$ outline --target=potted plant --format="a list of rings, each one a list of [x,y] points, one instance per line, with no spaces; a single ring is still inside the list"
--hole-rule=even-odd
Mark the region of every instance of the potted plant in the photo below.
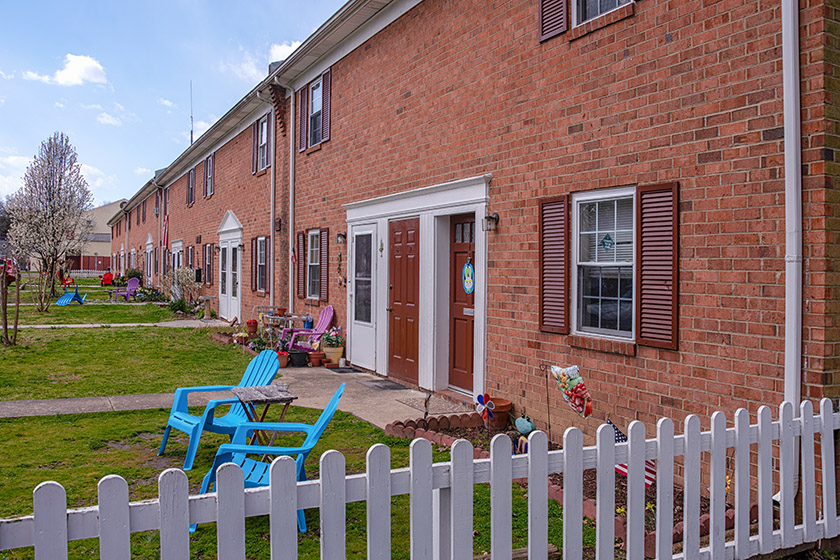
[[[246,321],[246,328],[248,335],[252,336],[256,335],[258,327],[258,323],[256,319],[250,319]]]
[[[284,368],[287,367],[289,360],[289,353],[285,351],[279,350],[277,352],[277,356],[280,368]]]
[[[234,334],[233,336],[236,343],[242,345],[246,344],[248,340],[248,333],[243,331]]]
[[[341,327],[333,327],[322,336],[321,341],[321,348],[327,358],[328,358],[334,363],[338,363],[339,359],[343,356],[345,343],[344,336]]]
[[[309,358],[310,362],[314,367],[318,367],[322,365],[322,360],[325,356],[325,353],[320,351],[314,351],[309,353]]]

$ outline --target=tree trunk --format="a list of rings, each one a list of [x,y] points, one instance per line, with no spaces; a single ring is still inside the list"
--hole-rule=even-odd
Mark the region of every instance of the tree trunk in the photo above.
[[[8,288],[5,270],[6,266],[5,263],[0,271],[0,321],[2,321],[2,343],[5,345],[12,345],[8,334],[8,318],[7,314],[8,292]]]
[[[22,276],[19,268],[16,275],[15,300],[15,306],[14,319],[11,343],[12,345],[16,345],[16,343],[18,332],[19,319],[20,301],[20,295]]]

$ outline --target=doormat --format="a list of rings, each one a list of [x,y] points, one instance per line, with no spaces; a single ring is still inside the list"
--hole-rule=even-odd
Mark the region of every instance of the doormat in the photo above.
[[[352,367],[341,367],[337,368],[334,368],[330,370],[334,373],[364,373],[360,370],[356,369]]]
[[[378,390],[408,390],[408,388],[401,385],[397,383],[387,380],[382,379],[380,380],[373,380],[359,381],[359,383],[371,388]]]
[[[448,399],[434,395],[429,401],[428,414],[434,415],[469,412],[474,411],[471,407],[451,401]],[[425,398],[407,398],[405,399],[397,399],[397,401],[410,407],[420,411],[425,412]]]

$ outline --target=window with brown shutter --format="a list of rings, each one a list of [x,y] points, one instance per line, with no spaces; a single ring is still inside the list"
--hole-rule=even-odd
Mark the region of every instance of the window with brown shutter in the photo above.
[[[541,277],[540,286],[541,292],[540,325],[541,331],[563,334],[567,334],[569,330],[568,303],[569,297],[569,280],[568,276],[569,262],[569,195],[541,201],[540,218],[540,271]]]
[[[142,220],[144,224],[146,221],[146,212],[147,200],[144,200],[142,204]]]
[[[298,298],[305,298],[306,292],[305,281],[306,245],[306,234],[302,231],[297,232],[296,263],[296,292]]]
[[[568,28],[568,17],[567,0],[539,0],[539,41],[543,41],[565,32]]]
[[[320,231],[320,240],[319,255],[320,259],[319,268],[320,279],[319,290],[319,301],[328,301],[328,281],[329,251],[329,228],[322,228]]]
[[[669,183],[658,185],[640,186],[637,191],[637,203],[636,216],[637,226],[636,237],[638,292],[636,307],[636,324],[637,340],[639,344],[677,350],[678,340],[677,317],[678,291],[678,183]]]
[[[157,275],[159,274],[159,247],[155,247],[154,250],[154,274]]]
[[[252,174],[256,173],[258,169],[258,149],[259,121],[253,122],[252,129]]]
[[[329,68],[322,76],[322,116],[321,120],[322,124],[321,138],[321,142],[327,142],[330,138],[330,126],[331,82],[331,71]]]

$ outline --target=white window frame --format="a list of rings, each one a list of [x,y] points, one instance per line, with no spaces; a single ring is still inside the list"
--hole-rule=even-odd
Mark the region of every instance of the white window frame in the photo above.
[[[571,295],[570,302],[570,330],[572,334],[590,337],[606,338],[624,341],[634,341],[636,336],[635,329],[635,322],[636,306],[638,297],[636,271],[637,265],[635,257],[636,247],[635,231],[638,226],[636,218],[636,187],[588,191],[573,194],[570,212],[572,224],[572,232],[570,244],[571,254],[569,274]],[[631,276],[633,280],[631,329],[629,333],[619,331],[584,329],[580,327],[579,306],[579,263],[580,241],[579,215],[581,203],[614,200],[620,198],[630,198],[633,203],[633,240],[634,246]],[[622,262],[611,266],[628,266]]]
[[[204,253],[204,268],[203,275],[204,273],[203,281],[204,279],[204,284],[209,285],[211,284],[212,272],[212,257],[213,253],[212,248],[212,244],[204,244],[203,254]]]
[[[187,268],[193,269],[194,267],[194,247],[192,246],[188,246],[187,249]]]
[[[266,262],[267,246],[266,237],[258,237],[256,245],[257,247],[257,253],[256,257],[257,261],[256,279],[257,283],[257,291],[264,292],[266,291],[267,277],[267,269]]]
[[[268,115],[264,115],[258,122],[258,126],[257,130],[258,134],[257,151],[257,167],[258,171],[266,168],[269,166],[268,157]]]
[[[188,178],[188,201],[189,199],[188,205],[192,205],[196,199],[194,198],[195,192],[195,168],[193,168],[189,171]]]
[[[309,99],[308,108],[307,128],[308,136],[308,144],[310,147],[321,143],[323,139],[323,88],[322,77],[309,84],[308,99]],[[318,122],[317,131],[318,135],[316,140],[314,136],[316,129],[313,125],[314,120]],[[317,111],[314,109],[316,100],[318,107]]]
[[[320,296],[320,229],[307,230],[307,246],[306,277],[306,298],[317,300]]]
[[[587,22],[593,20],[618,9],[627,4],[634,2],[636,0],[617,0],[617,6],[583,19],[583,5],[586,0],[575,0],[571,2],[573,14],[573,21],[575,27],[582,25]]]
[[[214,191],[214,153],[206,157],[205,166],[206,197],[212,196]]]

